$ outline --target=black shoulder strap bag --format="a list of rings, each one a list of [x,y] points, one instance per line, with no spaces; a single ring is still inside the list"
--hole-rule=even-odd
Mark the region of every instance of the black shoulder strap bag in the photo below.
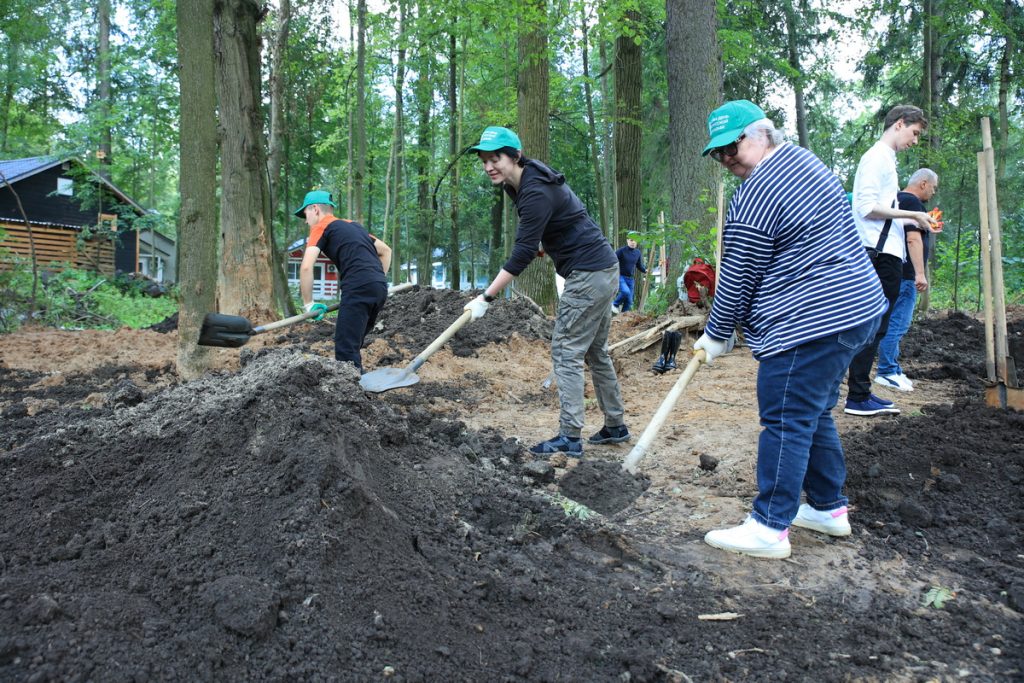
[[[888,218],[885,222],[877,244],[874,248],[870,247],[865,248],[869,258],[873,261],[881,254],[892,224],[892,218]],[[895,208],[897,207],[895,198],[891,208]]]

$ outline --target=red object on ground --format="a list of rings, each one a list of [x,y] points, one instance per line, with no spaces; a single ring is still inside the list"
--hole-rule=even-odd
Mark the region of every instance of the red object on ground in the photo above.
[[[712,266],[708,265],[702,258],[697,257],[685,272],[683,282],[688,294],[688,298],[691,303],[696,303],[700,301],[700,293],[698,289],[698,285],[705,287],[707,291],[707,296],[714,296],[715,280],[715,272]]]

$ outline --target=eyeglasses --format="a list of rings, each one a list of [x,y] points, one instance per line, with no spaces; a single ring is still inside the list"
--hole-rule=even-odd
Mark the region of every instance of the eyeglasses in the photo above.
[[[746,136],[742,135],[731,143],[727,145],[713,149],[709,154],[714,159],[719,162],[721,162],[725,156],[735,156],[738,151],[738,145]]]

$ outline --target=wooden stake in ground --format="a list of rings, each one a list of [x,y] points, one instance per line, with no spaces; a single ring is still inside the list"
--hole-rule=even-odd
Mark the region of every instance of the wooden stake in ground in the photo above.
[[[994,155],[991,143],[990,123],[987,116],[981,120],[985,174],[985,185],[991,249],[992,302],[994,311],[995,333],[995,360],[997,384],[986,391],[986,402],[994,407],[1024,409],[1024,392],[1018,386],[1015,362],[1008,351],[1005,309],[1005,293],[1003,280],[1001,234],[996,188]]]

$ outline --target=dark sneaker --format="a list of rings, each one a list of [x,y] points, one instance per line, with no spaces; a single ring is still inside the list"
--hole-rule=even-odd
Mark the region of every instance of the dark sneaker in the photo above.
[[[869,416],[889,414],[899,414],[901,411],[892,404],[886,406],[870,397],[863,401],[857,401],[847,400],[845,407],[844,412],[848,414],[862,416]]]
[[[545,456],[560,453],[576,457],[582,457],[582,443],[580,438],[572,438],[560,434],[552,439],[542,442],[530,448],[529,451],[535,455]]]
[[[602,427],[600,431],[590,436],[588,440],[590,444],[622,443],[628,441],[631,437],[630,433],[625,425],[612,427],[606,426]]]
[[[873,401],[882,405],[886,407],[894,407],[894,402],[875,395],[870,393],[869,399]]]

